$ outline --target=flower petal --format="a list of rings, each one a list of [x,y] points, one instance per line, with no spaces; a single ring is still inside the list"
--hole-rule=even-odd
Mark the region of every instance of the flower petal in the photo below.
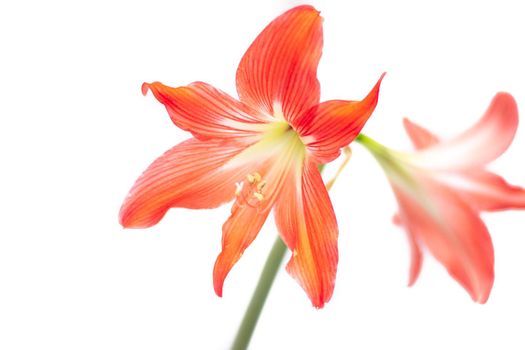
[[[440,181],[457,190],[469,205],[480,211],[493,211],[509,209],[525,209],[525,191],[522,187],[510,185],[501,177],[488,171],[481,169],[473,169],[473,170],[450,174],[446,173],[436,174],[436,178]]]
[[[158,101],[164,104],[173,122],[182,129],[190,132],[198,139],[254,137],[264,130],[265,126],[271,119],[263,116],[258,112],[208,84],[201,82],[195,82],[189,85],[176,88],[166,86],[158,82],[149,84],[144,83],[142,88],[144,95],[150,89]]]
[[[299,6],[288,11],[275,19],[262,31],[249,48],[243,57],[239,65],[236,77],[238,94],[243,102],[267,114],[280,118],[284,118],[293,124],[295,119],[299,117],[306,110],[319,102],[320,89],[316,73],[322,50],[322,20],[317,10],[310,6]]]
[[[406,228],[399,214],[395,214],[393,218],[393,223],[404,228],[409,242],[410,250],[411,254],[408,286],[412,286],[416,282],[421,270],[423,258],[423,255],[421,249],[420,244],[417,240],[414,234]]]
[[[165,214],[168,209],[173,207],[198,208],[214,208],[234,198],[235,188],[235,182],[247,175],[238,167],[223,169],[222,166],[229,160],[241,152],[246,145],[222,140],[214,140],[202,141],[195,139],[190,139],[179,144],[154,161],[136,182],[122,205],[120,212],[120,222],[124,227],[131,228],[149,227],[157,223]]]
[[[409,277],[408,286],[412,286],[416,282],[421,270],[423,258],[423,256],[420,245],[417,241],[416,237],[411,233],[407,229],[407,235],[409,242],[411,254],[411,260],[409,273]]]
[[[426,129],[411,121],[407,118],[403,118],[403,124],[406,131],[413,144],[416,149],[423,149],[434,145],[440,142],[438,137]]]
[[[232,208],[231,215],[222,227],[223,234],[222,243],[222,251],[217,258],[214,266],[213,277],[214,288],[217,295],[222,297],[224,280],[233,266],[240,258],[248,246],[253,242],[263,225],[269,213],[269,210],[262,210],[257,207],[253,207],[246,205],[240,206],[236,202]]]
[[[437,260],[446,267],[450,275],[458,281],[470,294],[473,300],[480,303],[485,303],[490,293],[494,278],[494,254],[491,239],[486,227],[475,211],[461,200],[457,194],[446,187],[427,180],[423,182],[423,192],[420,198],[415,198],[401,187],[393,183],[394,190],[400,207],[401,218],[410,234],[427,246],[430,251]]]
[[[310,151],[320,163],[326,163],[338,157],[340,153],[340,149],[349,144],[358,135],[377,105],[379,91],[381,82],[385,74],[383,74],[368,95],[361,101],[349,101],[333,100],[324,102],[310,109],[302,120],[302,123],[297,130]]]
[[[516,103],[513,97],[507,93],[498,93],[493,99],[488,109],[485,113],[481,120],[470,129],[457,137],[421,151],[412,159],[423,166],[435,169],[464,169],[477,167],[481,167],[500,156],[508,147],[511,143],[514,137],[518,123],[518,112]]]
[[[264,140],[247,149],[228,164],[235,164],[236,159],[252,158],[258,154],[264,158],[253,164],[250,176],[238,187],[237,198],[232,208],[232,213],[223,226],[222,250],[216,261],[214,269],[214,287],[217,295],[221,296],[224,282],[228,273],[257,235],[276,200],[280,196],[284,186],[289,184],[285,181],[295,169],[300,169],[305,153],[304,146],[294,131],[289,130],[282,133],[275,143]],[[265,147],[265,153],[260,152],[261,147]]]
[[[320,308],[331,299],[335,282],[338,258],[337,240],[338,236],[338,227],[332,205],[316,164],[311,161],[307,161],[302,171],[297,171],[289,177],[283,193],[278,200],[275,208],[276,222],[283,240],[292,251],[293,255],[287,266],[287,271],[296,278],[308,295],[315,307]]]

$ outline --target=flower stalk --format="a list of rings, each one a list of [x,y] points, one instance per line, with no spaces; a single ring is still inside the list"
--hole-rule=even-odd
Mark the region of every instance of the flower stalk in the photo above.
[[[261,275],[246,311],[232,346],[232,349],[237,350],[246,349],[250,341],[263,308],[278,271],[283,261],[286,254],[286,246],[278,235],[264,265]]]

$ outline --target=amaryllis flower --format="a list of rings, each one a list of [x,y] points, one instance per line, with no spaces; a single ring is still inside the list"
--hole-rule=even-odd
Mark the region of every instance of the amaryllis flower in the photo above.
[[[363,136],[359,139],[376,156],[389,178],[399,205],[399,212],[393,220],[405,228],[409,238],[412,253],[409,286],[415,282],[420,271],[422,260],[422,246],[426,247],[438,261],[446,267],[450,275],[458,281],[470,294],[474,301],[485,303],[489,296],[494,280],[494,253],[490,235],[480,216],[480,211],[490,211],[525,207],[525,189],[508,184],[504,179],[486,169],[487,164],[498,157],[507,149],[514,137],[518,123],[517,106],[512,96],[506,93],[498,93],[481,120],[472,127],[455,138],[441,141],[437,136],[408,120],[404,119],[404,126],[417,151],[411,154],[395,152]]]
[[[381,78],[364,100],[358,102],[337,100],[319,103],[320,89],[316,72],[322,49],[322,19],[313,7],[301,6],[288,11],[271,22],[250,46],[241,61],[235,78],[240,101],[201,81],[173,89],[158,82],[143,85],[144,95],[149,89],[166,108],[174,124],[192,134],[192,138],[175,146],[151,164],[133,186],[120,211],[120,222],[124,227],[141,228],[156,225],[170,208],[213,208],[235,199],[230,216],[222,227],[222,249],[214,268],[214,287],[217,294],[222,295],[224,278],[257,235],[270,212],[274,207],[276,223],[283,241],[293,253],[286,270],[300,282],[315,307],[322,307],[330,298],[333,291],[338,259],[338,229],[331,202],[317,167],[338,157],[341,148],[347,145],[357,136],[376,106]]]

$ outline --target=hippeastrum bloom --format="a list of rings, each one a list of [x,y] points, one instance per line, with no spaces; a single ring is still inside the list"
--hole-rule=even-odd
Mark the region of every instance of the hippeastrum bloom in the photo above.
[[[517,106],[512,96],[506,93],[498,93],[479,122],[455,138],[442,140],[427,130],[406,119],[404,126],[417,151],[409,154],[393,151],[362,135],[358,139],[374,154],[386,172],[394,191],[400,210],[393,220],[405,228],[411,245],[411,262],[409,286],[416,282],[422,263],[422,246],[426,247],[438,261],[446,267],[450,275],[462,285],[476,302],[485,303],[489,296],[494,278],[494,252],[489,232],[480,217],[480,212],[517,208],[525,208],[525,192],[523,188],[510,185],[502,178],[486,169],[487,164],[501,155],[512,142],[518,125]]]
[[[201,81],[173,89],[158,82],[143,85],[144,95],[149,90],[166,108],[173,123],[192,134],[193,138],[178,144],[152,163],[134,185],[120,209],[120,222],[124,227],[143,228],[156,224],[170,208],[212,208],[235,199],[230,216],[222,227],[222,249],[214,268],[214,287],[217,294],[222,295],[224,278],[257,235],[273,207],[281,239],[293,253],[287,267],[288,272],[296,278],[316,307],[322,307],[332,296],[338,259],[337,237],[338,229],[331,202],[317,167],[338,157],[341,148],[347,145],[357,136],[376,106],[381,78],[362,102],[336,100],[319,103],[320,89],[316,72],[322,49],[322,19],[314,8],[302,5],[288,11],[271,22],[249,47],[238,67],[236,81],[240,101]]]

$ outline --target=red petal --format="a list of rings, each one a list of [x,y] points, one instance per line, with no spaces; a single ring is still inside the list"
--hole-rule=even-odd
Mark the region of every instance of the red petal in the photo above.
[[[269,213],[271,208],[259,207],[253,207],[249,205],[239,205],[236,201],[232,208],[230,216],[224,224],[222,228],[222,249],[215,262],[213,274],[213,281],[215,293],[221,297],[223,293],[223,287],[225,279],[233,267],[241,257],[246,249],[253,241],[257,236],[265,221]]]
[[[481,167],[500,156],[508,147],[514,138],[518,123],[518,114],[516,102],[510,94],[506,93],[498,93],[493,99],[488,109],[480,121],[467,131],[455,138],[424,150],[418,153],[417,160],[422,166],[437,169],[464,169],[477,167]]]
[[[423,259],[423,255],[421,249],[420,244],[417,240],[414,234],[407,229],[402,220],[400,214],[395,214],[393,218],[393,223],[404,228],[409,242],[411,257],[408,286],[412,286],[416,281],[420,273]]]
[[[416,149],[423,149],[434,145],[439,143],[439,138],[435,135],[426,129],[420,126],[406,118],[403,118],[403,124],[405,129],[413,144]]]
[[[240,258],[245,250],[252,242],[256,237],[264,223],[269,213],[269,210],[261,210],[261,208],[248,206],[249,205],[239,206],[236,202],[232,208],[231,215],[222,228],[223,233],[222,244],[222,251],[217,258],[214,268],[213,276],[214,288],[217,295],[222,296],[223,285],[226,277],[233,266]]]
[[[470,171],[461,173],[456,177],[445,177],[444,182],[448,185],[458,190],[468,204],[480,211],[492,211],[510,209],[525,209],[525,190],[521,187],[508,184],[502,177],[488,171],[480,169],[475,169]],[[443,175],[440,179],[442,181]]]
[[[358,102],[350,101],[333,100],[324,102],[312,108],[302,120],[303,124],[299,126],[298,131],[306,145],[311,152],[320,163],[327,163],[338,157],[341,149],[350,143],[358,135],[377,105],[379,91],[381,82],[384,76],[384,73],[370,92],[363,100]]]
[[[422,265],[423,256],[420,245],[417,241],[416,237],[411,233],[407,229],[407,235],[409,242],[411,254],[411,260],[409,273],[409,277],[408,286],[412,286],[416,281],[420,273]]]
[[[310,6],[299,6],[286,12],[271,22],[261,33],[252,44],[245,54],[240,63],[237,72],[237,90],[242,101],[267,114],[277,117],[284,118],[294,124],[294,120],[309,108],[319,102],[320,89],[316,73],[322,50],[322,19],[314,8]]]
[[[445,266],[452,277],[456,279],[470,294],[474,301],[485,303],[490,293],[494,278],[494,255],[491,239],[486,227],[475,211],[461,200],[454,192],[443,186],[427,181],[421,181],[423,191],[420,198],[416,198],[401,187],[394,184],[394,188],[400,207],[400,214],[407,230],[419,241],[426,245],[435,258]]]
[[[221,297],[224,281],[228,273],[257,235],[278,196],[282,196],[283,186],[288,186],[286,180],[295,169],[300,169],[305,154],[304,147],[297,135],[291,130],[281,135],[278,141],[267,144],[263,140],[238,157],[242,159],[246,157],[257,155],[264,157],[257,162],[253,162],[250,174],[257,172],[261,178],[251,183],[247,179],[243,184],[238,193],[237,199],[233,206],[231,215],[223,226],[222,251],[216,261],[214,271],[214,287],[217,294]],[[261,145],[265,148],[263,154],[259,152]],[[260,195],[260,200],[254,196],[256,192]]]
[[[337,246],[338,228],[334,212],[327,192],[317,167],[313,162],[307,161],[302,172],[298,172],[289,177],[284,191],[277,201],[275,209],[276,221],[281,235],[286,244],[292,250],[293,255],[287,266],[288,272],[296,278],[308,295],[315,307],[320,308],[331,299],[335,282],[338,258],[338,250]],[[301,191],[297,191],[299,187]]]
[[[248,106],[238,101],[221,91],[205,83],[196,82],[184,87],[173,88],[157,82],[150,84],[143,84],[143,93],[150,89],[158,101],[164,104],[173,122],[182,129],[190,132],[197,138],[201,139],[243,137],[258,135],[260,131],[264,128],[264,124],[271,120]]]
[[[157,223],[165,214],[168,209],[174,207],[197,208],[214,208],[234,198],[235,188],[235,182],[244,177],[247,172],[238,170],[240,168],[220,169],[226,162],[244,149],[239,144],[217,140],[202,141],[195,139],[190,139],[172,148],[151,164],[148,168],[136,182],[122,205],[120,212],[120,223],[125,227],[133,228],[148,227]]]

